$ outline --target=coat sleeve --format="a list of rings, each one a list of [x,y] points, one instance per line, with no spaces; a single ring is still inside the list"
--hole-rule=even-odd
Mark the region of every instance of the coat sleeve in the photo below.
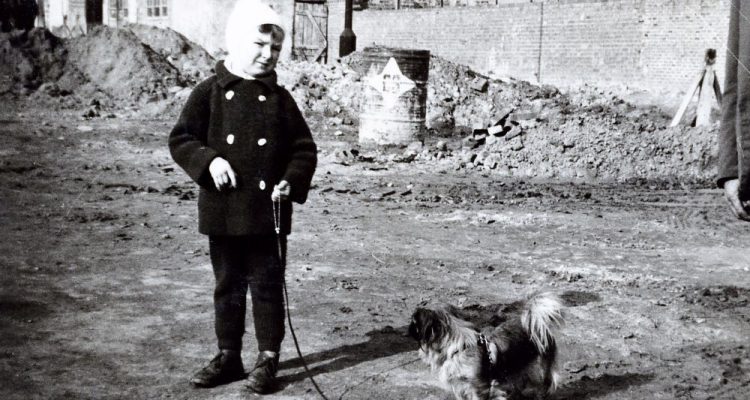
[[[717,183],[719,187],[723,187],[725,181],[739,178],[738,161],[739,163],[738,155],[736,129],[734,118],[734,112],[724,110],[725,115],[730,114],[732,115],[726,123],[723,120],[719,132],[718,143],[719,147],[718,152],[718,166]],[[725,96],[722,106],[727,108],[727,103],[733,103],[736,107],[736,92],[733,96]]]
[[[310,130],[304,118],[292,96],[286,90],[282,92],[284,107],[283,113],[284,127],[289,138],[289,161],[282,179],[288,181],[291,187],[290,199],[302,205],[306,200],[317,164],[317,147],[314,141]]]
[[[740,176],[738,165],[739,161],[737,143],[737,118],[738,92],[738,70],[739,64],[732,54],[738,54],[739,48],[739,14],[737,8],[730,8],[729,28],[727,38],[727,54],[725,66],[725,85],[721,103],[722,111],[721,124],[718,137],[718,160],[717,183],[721,188],[727,180],[736,179]],[[733,6],[737,5],[733,0]]]
[[[211,89],[213,85],[213,78],[209,79],[196,86],[187,101],[176,124],[169,135],[169,147],[172,158],[196,183],[208,189],[213,189],[213,184],[208,169],[209,164],[218,154],[215,150],[207,146],[207,138],[210,115],[210,105]]]

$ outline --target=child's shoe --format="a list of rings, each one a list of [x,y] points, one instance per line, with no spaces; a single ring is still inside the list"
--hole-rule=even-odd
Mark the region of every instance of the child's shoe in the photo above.
[[[278,370],[279,354],[271,351],[264,351],[259,354],[253,370],[250,372],[245,385],[246,388],[260,394],[266,394],[274,391],[277,387],[277,382],[276,375]]]
[[[208,365],[196,373],[190,381],[193,386],[201,388],[209,388],[239,380],[241,380],[245,375],[240,353],[238,351],[222,350],[217,356],[212,359]]]

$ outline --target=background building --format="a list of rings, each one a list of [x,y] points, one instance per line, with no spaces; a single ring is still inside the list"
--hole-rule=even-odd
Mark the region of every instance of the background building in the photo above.
[[[202,46],[215,55],[224,48],[224,24],[234,4],[234,0],[44,0],[43,4],[45,24],[50,30],[61,36],[84,34],[90,26],[101,24],[119,28],[129,24],[142,24],[174,29]],[[269,4],[282,15],[287,32],[291,32],[293,18],[294,0],[267,0]],[[288,58],[291,53],[292,34],[287,34],[282,58]]]

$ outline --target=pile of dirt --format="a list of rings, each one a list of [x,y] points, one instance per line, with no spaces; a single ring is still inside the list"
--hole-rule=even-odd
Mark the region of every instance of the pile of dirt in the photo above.
[[[4,78],[0,86],[0,95],[30,100],[39,106],[57,109],[96,106],[95,110],[86,111],[86,116],[96,116],[98,108],[122,109],[172,99],[182,91],[208,76],[214,64],[212,57],[203,49],[171,30],[135,26],[131,29],[114,29],[103,25],[90,29],[87,35],[68,39],[60,39],[45,29],[38,28],[26,33],[13,33],[0,36],[0,68]]]
[[[137,102],[162,100],[167,98],[168,89],[174,86],[183,86],[185,82],[178,70],[163,57],[146,45],[131,31],[124,29],[113,29],[106,27],[95,27],[87,35],[71,39],[68,43],[69,59],[83,74],[89,83],[97,86],[116,100],[128,100]]]
[[[64,74],[72,72],[66,69],[67,49],[62,40],[53,35],[49,31],[37,29],[27,33],[0,33],[0,75],[3,79],[0,83],[0,95],[21,95],[28,94],[46,82],[57,82]]]
[[[196,43],[191,41],[181,34],[171,29],[165,29],[147,25],[137,24],[127,25],[127,29],[133,32],[141,42],[145,44],[158,53],[180,72],[180,75],[188,86],[192,86],[207,78],[212,72],[216,62],[209,52]]]

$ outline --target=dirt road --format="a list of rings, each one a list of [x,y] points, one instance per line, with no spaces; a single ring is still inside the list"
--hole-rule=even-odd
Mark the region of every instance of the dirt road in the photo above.
[[[295,233],[291,236],[287,279],[295,327],[316,379],[331,399],[446,399],[423,363],[417,361],[416,344],[403,335],[411,313],[418,304],[444,301],[478,312],[490,312],[535,290],[552,290],[562,295],[568,306],[562,358],[562,388],[553,399],[744,399],[750,391],[750,227],[731,218],[717,189],[666,184],[618,185],[527,182],[423,163],[335,163],[328,155],[354,140],[351,132],[320,137],[321,162],[308,203],[295,209]],[[187,383],[188,377],[214,354],[211,295],[213,283],[205,238],[196,233],[196,188],[171,161],[164,143],[172,122],[113,119],[86,121],[27,112],[22,116],[7,114],[0,123],[0,226],[0,266],[0,399],[237,399],[245,397],[240,382],[211,390],[194,390]],[[283,389],[268,399],[315,398],[287,335],[283,349],[281,372]],[[255,344],[252,335],[246,335],[246,366],[251,366]]]

